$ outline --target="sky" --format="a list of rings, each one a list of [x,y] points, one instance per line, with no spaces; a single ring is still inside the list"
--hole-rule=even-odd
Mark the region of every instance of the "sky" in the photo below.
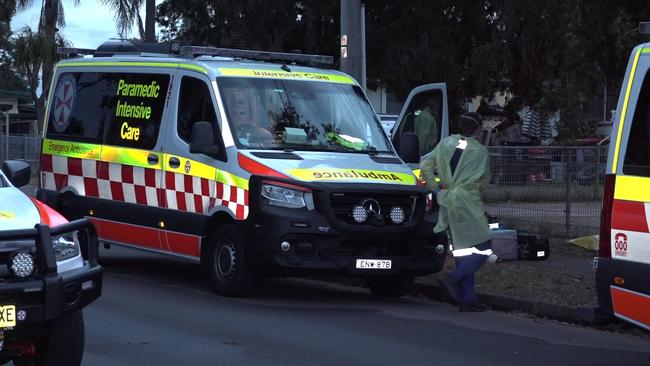
[[[72,0],[63,0],[66,24],[62,31],[64,37],[70,41],[74,47],[81,48],[96,48],[109,38],[118,37],[117,31],[112,12],[108,7],[103,5],[97,0],[80,0],[80,5],[75,7]],[[32,6],[17,13],[12,20],[11,25],[13,32],[17,31],[25,26],[29,26],[35,31],[38,27],[38,23],[42,1],[34,0]],[[159,4],[163,0],[157,0],[155,4]],[[144,8],[140,13],[144,16]],[[135,27],[131,30],[137,32]]]

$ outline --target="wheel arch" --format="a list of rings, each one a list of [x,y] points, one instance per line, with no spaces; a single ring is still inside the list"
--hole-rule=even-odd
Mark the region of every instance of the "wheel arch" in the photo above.
[[[202,266],[205,266],[207,258],[208,250],[211,240],[212,236],[216,230],[226,224],[234,223],[235,219],[228,213],[224,211],[219,211],[211,215],[206,225],[205,235],[201,241],[200,256],[200,261]]]

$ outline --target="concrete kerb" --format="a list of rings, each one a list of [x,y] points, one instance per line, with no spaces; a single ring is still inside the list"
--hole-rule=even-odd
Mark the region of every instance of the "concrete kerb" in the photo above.
[[[560,305],[496,295],[478,293],[479,301],[488,305],[494,310],[501,311],[522,311],[538,317],[544,317],[564,322],[591,325],[597,324],[595,315],[591,321],[585,312],[588,312],[588,308],[583,309]],[[417,295],[423,295],[428,298],[434,300],[448,302],[443,289],[439,286],[429,284],[415,283],[410,294]]]

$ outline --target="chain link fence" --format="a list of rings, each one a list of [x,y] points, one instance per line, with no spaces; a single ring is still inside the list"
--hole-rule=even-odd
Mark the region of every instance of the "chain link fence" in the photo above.
[[[581,147],[519,146],[517,147],[490,147],[491,163],[491,181],[484,197],[488,213],[498,217],[500,222],[507,226],[551,236],[575,237],[599,233],[601,201],[608,150],[608,146],[591,146]]]

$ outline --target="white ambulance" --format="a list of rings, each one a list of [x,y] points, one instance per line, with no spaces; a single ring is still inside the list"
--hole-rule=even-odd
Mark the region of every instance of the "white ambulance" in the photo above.
[[[57,65],[48,107],[42,151],[40,198],[72,218],[87,217],[95,224],[101,241],[194,259],[203,263],[217,292],[231,297],[249,293],[257,276],[317,273],[341,273],[364,276],[372,293],[383,296],[402,296],[415,276],[441,271],[446,253],[446,236],[432,234],[436,215],[428,207],[427,197],[408,163],[416,163],[447,131],[445,85],[431,85],[420,89],[421,96],[412,96],[395,134],[395,150],[359,85],[349,76],[336,71],[299,65],[325,65],[332,57],[197,47],[173,47],[162,53],[132,43],[114,41],[93,50],[63,50],[68,53],[92,53],[94,57],[66,59]]]

